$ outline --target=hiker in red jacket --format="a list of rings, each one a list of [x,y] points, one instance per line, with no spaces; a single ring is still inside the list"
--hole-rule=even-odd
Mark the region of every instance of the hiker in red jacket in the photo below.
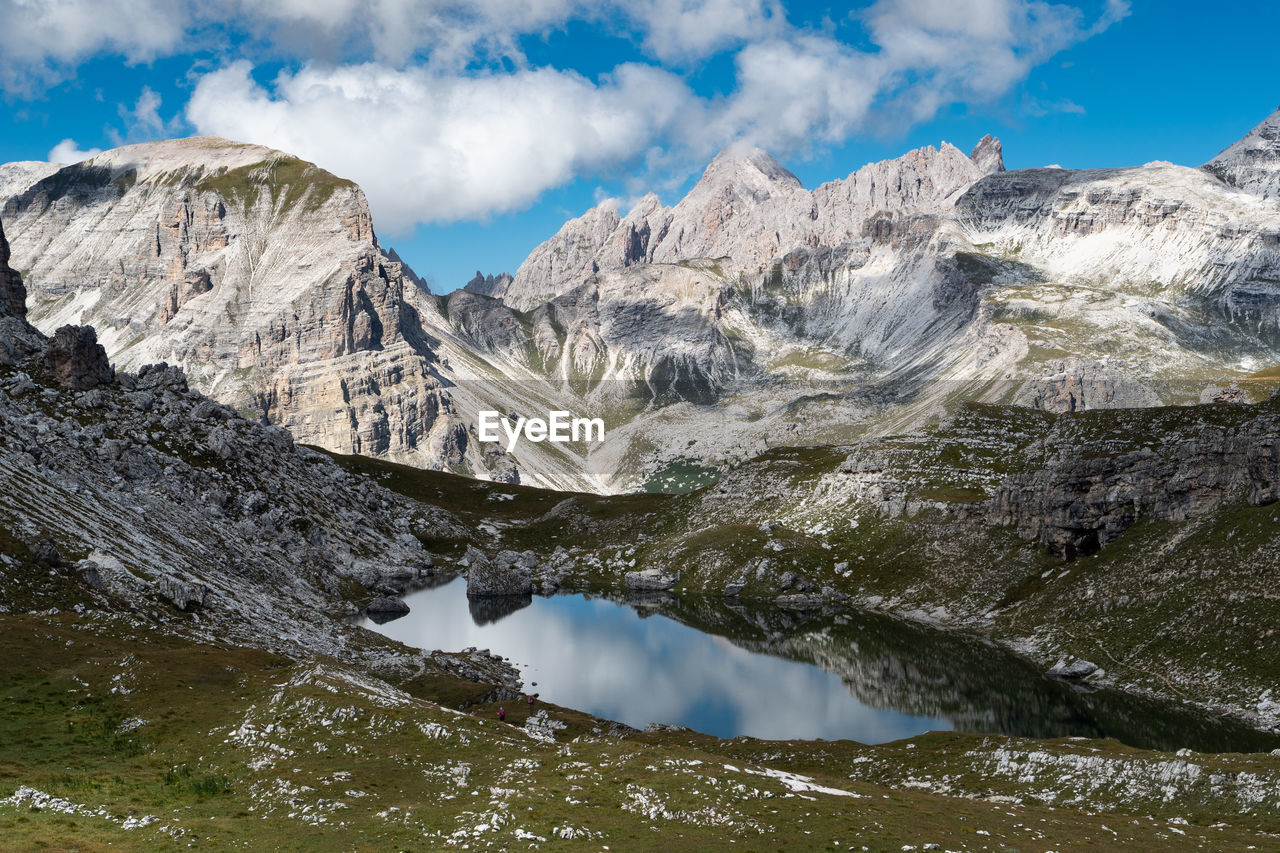
[[[500,706],[498,710],[498,717],[499,721],[505,721],[505,708]]]

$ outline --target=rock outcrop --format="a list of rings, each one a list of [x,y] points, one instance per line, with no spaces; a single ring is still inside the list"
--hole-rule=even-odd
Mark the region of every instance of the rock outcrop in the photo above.
[[[1280,107],[1276,112],[1256,127],[1241,140],[1224,150],[1205,166],[1207,170],[1233,186],[1275,202],[1280,202]]]
[[[1015,399],[1017,403],[1057,414],[1098,409],[1139,408],[1161,405],[1161,401],[1156,392],[1131,375],[1110,369],[1101,364],[1086,362],[1080,359],[1067,359],[1047,364],[1042,375],[1026,382]]]
[[[0,228],[0,317],[13,317],[24,318],[26,314],[26,291],[20,274],[10,266],[11,249],[1,226]]]
[[[60,327],[54,334],[45,351],[45,367],[61,385],[76,390],[88,390],[110,382],[115,375],[104,348],[99,344],[93,326],[68,326]]]
[[[505,296],[513,281],[513,276],[509,273],[502,273],[496,276],[492,274],[484,276],[478,269],[475,276],[464,287],[465,291],[499,299]]]
[[[26,322],[26,292],[21,275],[10,266],[10,247],[0,224],[0,365],[14,365],[43,346],[43,338]]]
[[[1185,521],[1201,517],[1234,500],[1256,506],[1280,501],[1280,421],[1274,404],[1247,411],[1253,416],[1226,430],[1207,423],[1184,436],[1164,436],[1159,450],[1146,448],[1113,456],[1098,453],[1096,448],[1082,446],[1068,422],[1053,431],[1031,454],[1050,461],[1041,470],[1014,476],[1000,486],[990,506],[990,521],[1018,527],[1027,537],[1037,539],[1058,556],[1069,558],[1091,555],[1117,539],[1140,518],[1147,517],[1168,521]]]
[[[515,596],[528,596],[532,591],[532,571],[538,564],[537,558],[530,552],[520,553],[507,550],[500,551],[491,558],[471,547],[466,555],[467,571],[467,597],[472,598]]]

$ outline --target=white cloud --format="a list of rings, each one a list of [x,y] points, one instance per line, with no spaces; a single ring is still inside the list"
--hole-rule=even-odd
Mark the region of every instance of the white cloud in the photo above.
[[[396,231],[418,223],[480,217],[525,206],[545,190],[586,172],[629,160],[666,131],[692,96],[677,76],[653,67],[623,64],[598,85],[574,73],[545,69],[476,77],[439,76],[423,69],[397,70],[376,64],[330,68],[309,67],[277,77],[270,92],[252,80],[248,63],[241,62],[201,78],[187,109],[187,119],[200,131],[264,144],[294,153],[362,184],[382,226]]]
[[[124,134],[112,128],[107,131],[109,137],[116,146],[130,142],[147,141],[175,136],[182,131],[182,119],[179,114],[167,121],[160,116],[160,109],[162,102],[162,97],[148,86],[144,86],[132,110],[123,104],[118,105],[118,112],[125,125]]]
[[[116,54],[137,62],[202,46],[234,50],[264,59],[303,58],[265,86],[256,83],[245,59],[199,77],[184,117],[199,130],[285,149],[359,182],[368,192],[380,225],[399,231],[416,222],[448,221],[519,209],[550,188],[581,176],[613,178],[621,168],[643,162],[650,184],[681,175],[733,141],[752,142],[784,157],[884,126],[901,129],[929,118],[948,104],[1001,98],[1046,57],[1104,28],[1128,13],[1126,0],[1110,0],[1100,18],[1089,22],[1075,6],[1032,0],[877,0],[858,15],[870,45],[856,45],[790,24],[781,0],[472,0],[201,0],[0,0],[0,85],[11,93],[34,90],[93,55]],[[659,65],[624,64],[594,81],[567,69],[531,67],[521,52],[521,38],[549,33],[575,20],[634,39]],[[689,65],[727,51],[734,53],[736,85],[725,95],[701,98],[668,65]],[[126,129],[111,136],[116,143],[175,134],[180,124],[162,118],[159,95],[145,88],[134,106],[120,109]]]
[[[786,29],[785,9],[778,0],[652,0],[646,3],[622,4],[626,14],[639,24],[639,29],[645,33],[644,45],[648,54],[664,61],[685,61],[700,58],[743,43],[780,34]]]
[[[102,152],[100,148],[91,148],[87,150],[80,150],[75,140],[71,138],[64,138],[47,153],[47,160],[52,163],[65,164],[72,164],[88,159]]]
[[[1038,65],[1056,53],[1106,28],[1129,12],[1126,0],[1110,0],[1099,19],[1089,24],[1077,7],[1030,0],[879,0],[861,16],[874,42],[881,49],[875,55],[882,68],[885,90],[889,96],[885,117],[891,121],[919,121],[928,119],[946,104],[960,102],[985,102],[1000,97]]]
[[[1035,64],[1094,31],[1103,21],[1088,23],[1075,7],[1022,0],[878,0],[863,15],[874,49],[857,49],[832,37],[791,29],[781,10],[761,0],[660,0],[647,13],[646,31],[665,38],[671,56],[694,55],[739,38],[748,42],[736,53],[737,87],[725,97],[699,98],[678,75],[653,65],[623,64],[598,81],[551,68],[461,74],[431,62],[401,68],[382,62],[347,65],[309,64],[264,86],[252,80],[250,63],[242,61],[202,77],[186,109],[187,120],[200,131],[285,149],[363,185],[379,223],[397,233],[417,222],[444,222],[521,209],[546,190],[579,177],[598,177],[642,161],[652,182],[701,164],[724,145],[737,141],[757,144],[783,156],[846,140],[855,133],[891,122],[898,129],[929,118],[948,103],[997,99],[1024,78]],[[316,24],[337,26],[356,0],[332,0],[326,7],[280,6],[275,14],[297,14]],[[504,32],[518,31],[563,15],[568,0],[547,0],[528,6]],[[474,5],[474,21],[488,22],[505,4],[491,0]],[[384,0],[383,17],[424,7],[414,0]],[[697,22],[714,18],[720,26],[698,36]],[[1113,2],[1107,15],[1124,13],[1123,3]],[[457,8],[436,3],[441,16]]]
[[[737,57],[738,88],[718,113],[717,136],[744,140],[782,154],[804,149],[813,142],[834,143],[848,138],[863,122],[882,86],[882,72],[874,57],[826,37],[800,36],[787,40],[775,40],[746,46]]]
[[[144,61],[179,50],[187,38],[189,17],[186,3],[163,0],[0,0],[0,55],[5,59],[0,65],[0,87],[11,93],[29,94],[46,85],[70,76],[75,64],[98,54],[117,54],[132,62]]]
[[[118,55],[133,63],[207,47],[227,49],[231,33],[250,37],[241,50],[259,58],[287,57],[334,62],[365,57],[397,68],[424,63],[437,70],[459,71],[478,60],[491,62],[506,57],[520,67],[526,65],[520,44],[522,36],[545,34],[577,19],[638,37],[653,57],[691,61],[777,30],[786,21],[779,0],[664,0],[638,4],[620,0],[237,0],[0,0],[0,56],[0,89],[25,96],[71,76],[76,64],[96,55]]]

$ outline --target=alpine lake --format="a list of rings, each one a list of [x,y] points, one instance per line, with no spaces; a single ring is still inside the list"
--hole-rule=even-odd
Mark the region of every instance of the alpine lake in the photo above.
[[[1194,709],[1049,677],[1018,657],[985,640],[856,609],[793,611],[716,599],[689,600],[663,594],[612,599],[579,594],[467,599],[465,579],[458,577],[404,596],[411,613],[380,625],[365,615],[358,624],[423,650],[481,648],[508,659],[522,671],[526,690],[541,700],[640,728],[653,723],[683,727],[725,738],[852,740],[872,744],[909,738],[928,731],[947,730],[1038,738],[1112,738],[1134,747],[1172,751],[1186,747],[1198,752],[1258,752],[1280,747],[1280,738]]]

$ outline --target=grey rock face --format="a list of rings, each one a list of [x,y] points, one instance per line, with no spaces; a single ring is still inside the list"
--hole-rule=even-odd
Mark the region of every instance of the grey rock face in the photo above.
[[[157,594],[169,601],[180,610],[187,611],[203,608],[206,604],[207,588],[204,584],[182,580],[169,575],[163,575],[154,582],[154,588]]]
[[[673,589],[678,581],[678,577],[666,574],[662,570],[654,568],[631,572],[627,572],[625,576],[625,585],[628,590],[639,591],[667,591]]]
[[[491,558],[474,548],[469,548],[465,559],[469,562],[467,573],[467,597],[474,598],[501,596],[526,596],[532,592],[532,571],[537,559],[531,554],[521,554],[507,550],[501,551]]]
[[[10,248],[0,224],[0,365],[14,365],[44,345],[41,337],[26,321],[26,291],[20,274],[10,267]]]
[[[1256,506],[1280,500],[1280,416],[1272,403],[1258,406],[1255,416],[1228,430],[1208,424],[1190,427],[1186,436],[1165,436],[1159,452],[1147,449],[1116,455],[1100,454],[1096,448],[1083,446],[1073,436],[1070,420],[1057,424],[1036,452],[1049,462],[1033,473],[1012,476],[997,489],[996,496],[983,511],[992,522],[1017,526],[1028,539],[1037,539],[1057,555],[1070,558],[1092,554],[1111,543],[1143,516],[1179,522],[1197,518],[1230,501],[1239,500]]]
[[[1110,370],[1103,365],[1076,359],[1066,359],[1047,365],[1040,378],[1028,380],[1017,395],[1016,403],[1058,414],[1069,412],[1103,409],[1148,407],[1161,405],[1161,400],[1155,391],[1125,372]]]
[[[1002,152],[1002,144],[999,139],[986,134],[977,144],[969,156],[985,173],[992,173],[1004,171],[1004,166]]]
[[[59,383],[74,390],[88,390],[111,382],[114,377],[114,372],[105,350],[97,341],[96,332],[92,326],[67,326],[57,329],[45,352],[45,366]]]
[[[507,292],[513,281],[513,276],[509,273],[502,273],[496,276],[492,274],[485,276],[477,269],[476,276],[463,287],[466,291],[480,295],[501,299]]]
[[[14,254],[21,259],[33,297],[32,322],[49,332],[65,324],[95,324],[103,348],[127,371],[160,361],[182,367],[195,388],[293,431],[299,440],[346,453],[361,453],[429,464],[433,428],[452,408],[432,370],[435,358],[416,303],[430,312],[434,303],[420,280],[379,246],[363,194],[355,185],[280,152],[212,137],[126,146],[46,175],[24,170],[34,181],[2,202]]]
[[[1280,108],[1256,127],[1242,139],[1223,151],[1206,165],[1205,169],[1231,185],[1264,198],[1280,202]]]
[[[26,291],[19,273],[10,267],[11,250],[2,228],[0,226],[0,317],[6,316],[22,318],[26,316]]]

